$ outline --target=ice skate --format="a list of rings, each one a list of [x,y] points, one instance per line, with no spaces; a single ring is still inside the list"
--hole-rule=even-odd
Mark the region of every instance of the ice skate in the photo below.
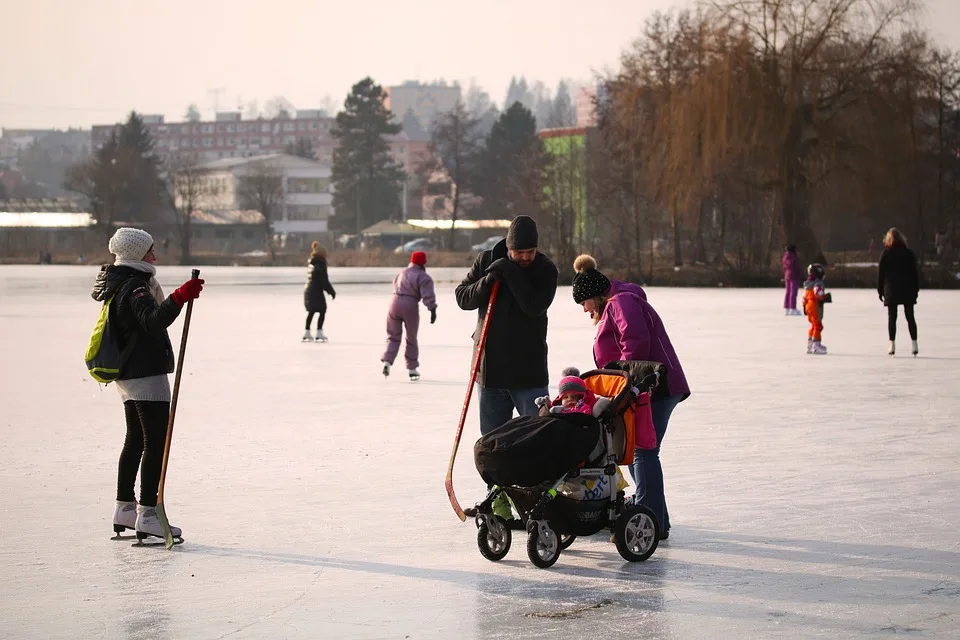
[[[304,335],[302,338],[302,342],[312,342],[313,338],[309,330],[306,330]]]
[[[117,501],[113,519],[113,529],[119,540],[120,534],[126,530],[131,530],[135,529],[137,514],[137,502]]]
[[[382,373],[385,378],[389,376],[390,372],[390,368],[391,366],[388,362],[383,362],[383,364]]]
[[[803,312],[798,309],[794,309],[791,311],[791,315],[796,316],[802,316],[803,314]]]
[[[814,341],[812,348],[813,349],[811,353],[817,355],[823,355],[827,354],[827,348],[818,341]]]
[[[895,341],[891,340],[889,343],[888,355],[892,356],[895,355]]]
[[[793,314],[792,313],[790,309],[786,308],[784,310],[784,314],[785,316],[789,316]]]
[[[917,340],[912,340],[912,354],[913,356],[917,356],[919,351],[918,342]]]
[[[416,368],[408,370],[409,377],[411,381],[416,381],[420,379],[420,374]]]
[[[329,340],[328,339],[321,329],[317,329],[315,338],[316,342],[326,342]]]
[[[162,538],[164,537],[164,532],[161,525],[156,511],[156,507],[151,507],[139,505],[136,508],[136,517],[135,528],[138,540],[142,540],[151,536]],[[178,538],[182,537],[182,529],[171,525],[170,527],[173,538]]]
[[[806,353],[810,354],[814,353],[813,348],[814,343],[812,339],[813,338],[808,338]]]

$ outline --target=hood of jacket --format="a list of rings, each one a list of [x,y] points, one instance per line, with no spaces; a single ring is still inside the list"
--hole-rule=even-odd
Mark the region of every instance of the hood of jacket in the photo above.
[[[107,265],[103,265],[95,281],[91,295],[94,300],[98,302],[103,302],[110,299],[117,291],[121,284],[134,277],[146,281],[151,277],[150,273],[144,272],[125,266]]]

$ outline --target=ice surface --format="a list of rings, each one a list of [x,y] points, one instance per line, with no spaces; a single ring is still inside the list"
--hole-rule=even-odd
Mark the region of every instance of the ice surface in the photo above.
[[[779,290],[649,289],[683,361],[694,395],[675,411],[662,451],[673,530],[647,563],[626,564],[603,535],[578,540],[549,571],[530,565],[519,531],[508,558],[495,565],[479,556],[474,525],[457,521],[443,491],[443,478],[467,382],[474,314],[457,310],[452,286],[465,270],[431,270],[438,279],[439,321],[421,326],[421,381],[409,383],[400,360],[387,381],[379,374],[391,270],[330,270],[339,295],[330,304],[326,344],[301,344],[303,269],[203,269],[207,285],[193,315],[167,485],[167,512],[187,540],[174,550],[134,548],[110,538],[117,459],[125,430],[119,396],[89,379],[80,359],[99,309],[89,297],[92,267],[0,267],[3,460],[0,471],[0,638],[506,638],[549,637],[735,638],[958,637],[960,620],[960,434],[957,427],[960,293],[923,291],[917,308],[922,356],[886,356],[885,313],[873,291],[837,290],[825,316],[826,357],[806,356],[806,319],[781,315]],[[593,328],[565,288],[550,311],[550,370],[555,383],[563,366],[589,367]],[[454,477],[458,496],[469,505],[484,492],[470,456],[478,432],[475,398]],[[168,291],[190,276],[186,267],[161,266],[161,282]],[[905,326],[899,352],[909,352]],[[182,322],[169,332],[178,344]]]

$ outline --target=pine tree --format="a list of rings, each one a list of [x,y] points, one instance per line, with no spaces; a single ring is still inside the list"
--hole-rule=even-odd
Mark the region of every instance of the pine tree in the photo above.
[[[357,233],[376,222],[396,216],[401,210],[401,191],[405,173],[392,159],[386,136],[398,134],[403,128],[391,120],[391,114],[384,106],[385,92],[368,76],[354,85],[344,104],[344,108],[336,117],[336,126],[330,133],[340,142],[334,153],[332,179],[335,189],[333,201],[334,213],[330,221],[331,228],[341,230],[352,230]]]
[[[517,101],[500,116],[487,138],[485,148],[481,156],[479,174],[476,179],[475,188],[476,195],[482,197],[484,212],[491,217],[509,219],[522,213],[536,217],[542,196],[542,174],[544,166],[544,155],[542,143],[536,133],[536,122],[532,112]]]

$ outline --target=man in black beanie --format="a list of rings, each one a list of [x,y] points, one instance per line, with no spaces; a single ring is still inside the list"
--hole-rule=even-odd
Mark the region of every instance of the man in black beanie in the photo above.
[[[536,222],[528,216],[520,215],[513,220],[506,237],[492,249],[480,253],[466,277],[456,289],[457,302],[462,310],[478,310],[477,326],[474,336],[476,346],[482,327],[492,285],[497,280],[501,281],[478,374],[481,433],[485,434],[513,417],[514,408],[521,415],[537,415],[536,398],[547,394],[548,379],[547,364],[547,310],[555,297],[559,270],[547,256],[537,251],[538,235]]]

